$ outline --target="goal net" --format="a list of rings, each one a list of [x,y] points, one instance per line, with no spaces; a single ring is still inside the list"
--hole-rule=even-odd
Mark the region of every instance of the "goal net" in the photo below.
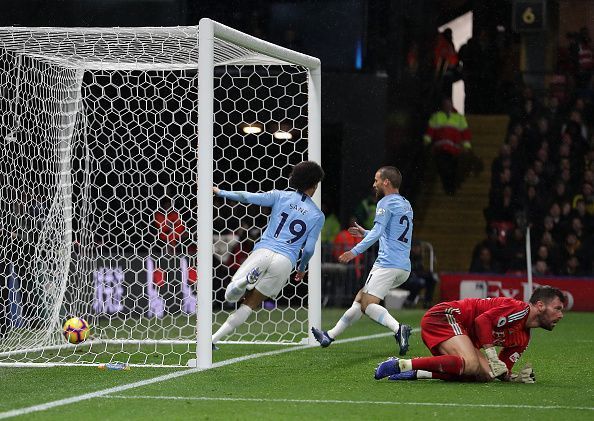
[[[235,308],[224,303],[224,289],[267,223],[266,209],[213,199],[211,185],[233,190],[263,191],[287,188],[290,167],[305,159],[320,161],[319,60],[253,38],[204,18],[198,27],[152,28],[0,28],[0,211],[0,364],[96,364],[117,361],[134,365],[185,366],[191,358],[204,368],[211,364],[210,336]],[[289,282],[279,297],[265,304],[245,325],[226,339],[227,343],[297,344],[310,342],[309,327],[319,321],[319,257],[313,256],[308,283]],[[62,334],[62,324],[71,317],[84,318],[91,327],[90,338],[78,345],[69,344]]]

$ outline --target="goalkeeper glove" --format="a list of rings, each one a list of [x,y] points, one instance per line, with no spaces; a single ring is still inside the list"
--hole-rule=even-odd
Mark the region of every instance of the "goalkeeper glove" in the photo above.
[[[508,372],[507,366],[499,359],[495,347],[485,348],[485,354],[486,354],[491,371],[494,378],[499,376]]]
[[[517,374],[512,374],[510,378],[511,381],[514,382],[530,384],[535,383],[535,375],[531,365],[527,363],[522,370]]]

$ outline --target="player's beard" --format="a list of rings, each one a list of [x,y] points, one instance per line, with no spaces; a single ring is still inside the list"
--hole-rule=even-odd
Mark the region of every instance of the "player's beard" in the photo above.
[[[385,194],[382,189],[376,188],[375,187],[375,192],[376,198],[378,201],[382,199],[385,195]]]
[[[546,314],[539,314],[538,317],[539,324],[541,328],[546,329],[544,330],[552,331],[555,326],[554,322],[546,317]]]

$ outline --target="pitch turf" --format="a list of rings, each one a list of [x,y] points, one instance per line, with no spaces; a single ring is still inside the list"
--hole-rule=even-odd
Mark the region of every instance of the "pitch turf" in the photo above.
[[[437,418],[441,420],[460,419],[594,419],[594,314],[569,312],[553,332],[535,331],[530,346],[518,364],[532,362],[538,381],[533,386],[494,382],[489,384],[449,383],[438,381],[394,382],[373,380],[373,371],[377,363],[396,352],[395,340],[389,335],[365,340],[336,342],[326,349],[316,348],[299,349],[262,346],[223,345],[214,355],[216,363],[233,358],[282,349],[291,351],[229,364],[203,372],[187,373],[187,369],[153,369],[135,368],[126,372],[105,372],[93,367],[29,368],[0,368],[0,417],[11,411],[73,397],[69,403],[22,415],[22,419],[152,420],[223,419],[416,419]],[[364,318],[348,330],[340,340],[386,333],[385,329]],[[393,312],[402,321],[418,327],[422,311]],[[412,338],[409,356],[429,355],[416,331]],[[183,374],[175,378],[134,387],[127,385],[165,375],[169,373]],[[326,329],[341,315],[342,310],[326,310],[323,316]],[[76,397],[99,391],[96,398],[80,400]],[[118,386],[124,386],[120,390],[104,391]]]

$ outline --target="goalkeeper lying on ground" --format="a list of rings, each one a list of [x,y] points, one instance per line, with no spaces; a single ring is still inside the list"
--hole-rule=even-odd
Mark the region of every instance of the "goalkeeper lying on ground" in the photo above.
[[[472,298],[456,301],[440,303],[428,310],[421,322],[421,332],[423,341],[434,356],[409,359],[391,358],[379,364],[374,374],[377,380],[387,377],[391,380],[439,379],[457,381],[489,381],[495,378],[505,381],[513,381],[525,383],[534,383],[534,374],[529,364],[517,374],[512,374],[512,367],[517,362],[528,345],[530,338],[530,329],[537,328],[552,330],[563,315],[565,297],[559,289],[545,286],[534,290],[528,304],[511,298],[476,299]],[[495,346],[501,347],[500,353],[496,352]]]

